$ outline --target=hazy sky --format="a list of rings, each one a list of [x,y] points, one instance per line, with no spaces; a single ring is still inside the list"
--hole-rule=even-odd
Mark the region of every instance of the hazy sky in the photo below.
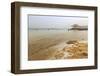
[[[29,28],[67,28],[74,24],[79,24],[80,26],[84,26],[88,25],[88,18],[86,17],[73,17],[69,16],[71,17],[65,16],[67,17],[61,16],[44,16],[40,15],[42,16],[34,15],[29,15],[28,20],[29,18]]]

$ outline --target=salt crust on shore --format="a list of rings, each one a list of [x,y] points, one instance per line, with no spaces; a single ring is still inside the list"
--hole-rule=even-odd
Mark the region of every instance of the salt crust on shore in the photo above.
[[[74,41],[70,41],[65,43],[59,44],[61,45],[54,46],[55,48],[58,47],[60,48],[57,48],[55,52],[54,52],[52,56],[49,57],[49,59],[55,59],[53,60],[58,59],[78,59],[87,58],[88,56],[88,46],[87,41],[82,41],[72,40]]]

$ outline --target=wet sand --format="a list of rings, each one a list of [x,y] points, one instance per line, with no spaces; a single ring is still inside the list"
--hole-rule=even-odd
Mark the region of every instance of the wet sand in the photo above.
[[[72,57],[68,57],[69,53],[67,52],[62,51],[64,48],[68,46],[69,45],[65,43],[72,40],[83,41],[87,41],[87,31],[35,31],[31,30],[29,31],[29,35],[28,50],[28,60],[47,60],[62,59],[68,59]],[[87,56],[83,56],[81,57],[73,57],[76,58],[87,58]]]

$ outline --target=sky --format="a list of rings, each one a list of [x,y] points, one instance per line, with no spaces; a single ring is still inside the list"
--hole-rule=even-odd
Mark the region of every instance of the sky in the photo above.
[[[37,15],[29,15],[28,18],[28,24],[29,28],[70,28],[71,26],[71,25],[75,24],[79,24],[80,26],[84,26],[88,25],[88,17],[79,17],[65,16],[51,16]]]

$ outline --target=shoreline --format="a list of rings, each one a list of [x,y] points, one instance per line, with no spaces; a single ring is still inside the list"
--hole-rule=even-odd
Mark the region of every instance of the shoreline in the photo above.
[[[80,40],[82,41],[75,41],[77,42],[70,44],[65,43],[67,42],[63,42],[59,44],[52,47],[50,47],[41,52],[39,52],[35,54],[30,58],[33,58],[28,60],[32,61],[30,60],[49,60],[64,59],[81,59],[88,58],[87,53],[88,51],[86,45],[87,47],[87,41],[85,40],[86,41]],[[81,48],[82,51],[80,51]],[[85,49],[87,50],[84,50]]]

